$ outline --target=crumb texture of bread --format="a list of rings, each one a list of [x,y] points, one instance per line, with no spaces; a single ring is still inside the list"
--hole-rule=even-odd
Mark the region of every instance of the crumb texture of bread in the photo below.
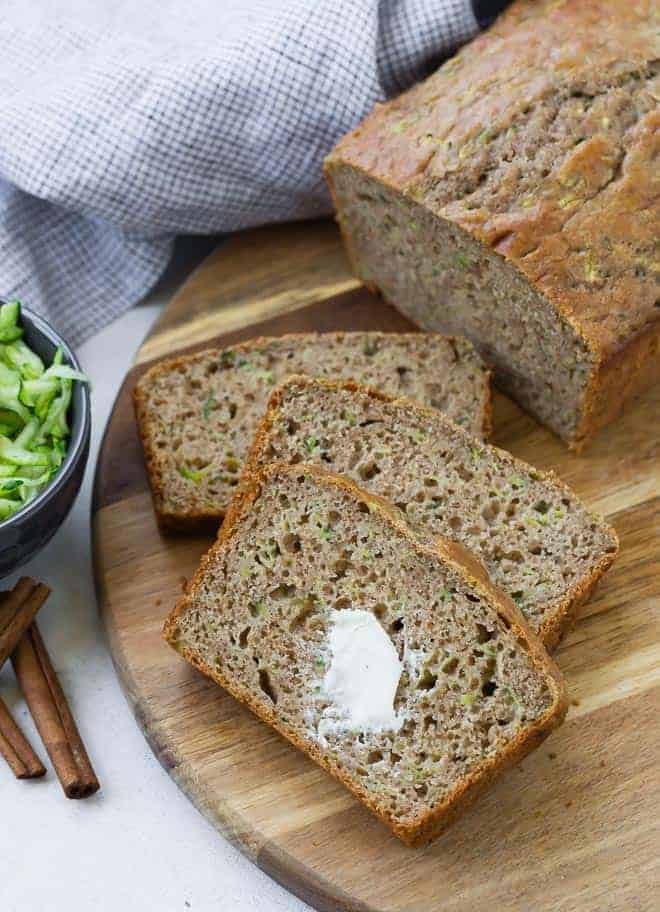
[[[424,82],[388,104],[381,105],[331,153],[325,164],[340,222],[356,272],[422,327],[468,336],[494,367],[497,384],[577,449],[600,426],[610,420],[626,399],[660,376],[656,243],[660,209],[654,185],[660,137],[660,64],[657,41],[657,3],[647,0],[632,5],[624,0],[517,0],[487,32],[477,37]]]
[[[273,466],[242,494],[229,534],[211,549],[189,590],[166,625],[166,637],[173,646],[341,780],[407,842],[425,841],[453,816],[453,810],[500,770],[532,749],[564,716],[567,700],[558,671],[513,605],[496,598],[457,562],[419,543],[398,513],[345,481],[313,467]],[[357,730],[348,722],[319,729],[330,705],[323,679],[332,660],[328,644],[331,617],[344,610],[370,612],[392,642],[402,667],[393,707],[401,721],[396,730]]]
[[[270,408],[255,441],[247,472],[272,462],[318,464],[335,473],[349,477],[359,486],[396,504],[419,533],[457,540],[481,560],[495,584],[512,598],[544,641],[553,646],[564,630],[579,599],[583,598],[617,555],[617,534],[603,519],[589,512],[565,485],[508,454],[469,435],[437,413],[405,400],[389,400],[357,385],[300,377],[289,379],[272,397]]]
[[[307,374],[356,380],[394,395],[406,395],[443,412],[481,437],[489,431],[490,394],[488,373],[469,341],[424,333],[400,333],[358,332],[354,333],[304,334],[259,339],[225,350],[208,350],[199,354],[159,362],[138,381],[135,392],[136,411],[157,512],[164,525],[182,526],[205,520],[220,521],[237,485],[245,456],[274,386],[290,374]]]

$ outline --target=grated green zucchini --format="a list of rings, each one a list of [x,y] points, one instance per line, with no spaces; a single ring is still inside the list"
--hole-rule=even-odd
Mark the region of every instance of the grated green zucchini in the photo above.
[[[22,340],[23,330],[20,325],[20,302],[13,301],[0,306],[0,521],[8,519],[34,499],[50,482],[57,473],[65,457],[70,431],[67,418],[74,382],[87,382],[86,375],[62,363],[63,351],[58,349],[50,366],[46,367],[41,358]]]

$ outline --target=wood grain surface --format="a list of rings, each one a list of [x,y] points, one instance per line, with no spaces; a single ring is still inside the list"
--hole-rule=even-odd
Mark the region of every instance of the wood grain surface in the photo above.
[[[495,442],[544,469],[552,468],[616,526],[621,539],[620,556],[556,654],[568,681],[573,701],[566,723],[432,846],[422,851],[405,848],[335,781],[177,656],[160,637],[163,621],[210,541],[207,537],[163,537],[156,527],[130,400],[132,386],[149,360],[189,345],[225,344],[254,335],[312,329],[401,329],[409,325],[397,312],[358,286],[349,273],[334,227],[329,223],[310,223],[245,232],[211,256],[170,304],[125,381],[110,419],[97,468],[94,507],[94,549],[99,599],[117,672],[137,719],[159,760],[205,816],[263,869],[318,910],[368,910],[372,912],[472,912],[483,909],[547,912],[642,912],[658,908],[660,892],[660,774],[658,770],[660,730],[660,387],[638,400],[580,456],[575,456],[501,395],[495,396]]]

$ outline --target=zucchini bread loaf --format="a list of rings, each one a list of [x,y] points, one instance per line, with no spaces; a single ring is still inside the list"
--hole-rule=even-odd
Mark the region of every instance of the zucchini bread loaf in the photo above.
[[[490,392],[488,372],[469,341],[425,333],[356,332],[352,333],[310,333],[258,339],[224,350],[212,349],[190,356],[164,360],[152,367],[138,382],[133,396],[157,515],[162,526],[183,529],[208,522],[219,523],[238,483],[244,458],[274,386],[290,374],[299,373],[358,380],[376,386],[393,395],[405,395],[442,411],[480,437],[488,434],[490,426]]]
[[[528,621],[548,646],[554,646],[572,619],[576,609],[614,560],[618,547],[617,535],[608,524],[585,508],[575,495],[553,475],[542,473],[504,451],[475,439],[442,415],[404,399],[395,400],[353,384],[301,377],[289,379],[271,398],[270,407],[257,434],[246,468],[247,475],[269,462],[318,464],[331,471],[348,477],[363,488],[396,504],[416,530],[458,541],[483,562],[494,583],[514,600]]]
[[[213,547],[165,627],[165,638],[190,662],[229,691],[341,781],[408,844],[421,844],[433,837],[502,770],[524,757],[563,719],[568,701],[560,674],[511,601],[494,589],[478,564],[458,546],[448,542],[420,543],[396,509],[316,467],[273,466],[253,479],[232,503],[219,541]]]
[[[660,377],[660,310],[657,249],[660,208],[657,188],[660,112],[657,2],[618,0],[517,0],[488,32],[474,40],[426,81],[388,104],[381,105],[331,153],[325,164],[340,224],[356,273],[422,327],[468,336],[495,369],[496,383],[576,449],[619,411],[624,401]]]

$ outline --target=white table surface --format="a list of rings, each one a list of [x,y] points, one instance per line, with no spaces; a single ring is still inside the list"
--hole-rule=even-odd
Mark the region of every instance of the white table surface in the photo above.
[[[170,277],[146,301],[78,349],[83,365],[93,381],[93,425],[91,455],[81,494],[67,521],[43,553],[22,570],[46,582],[55,590],[40,615],[40,627],[103,788],[87,801],[66,800],[15,684],[9,662],[0,673],[0,692],[49,769],[45,779],[19,783],[0,758],[0,912],[157,912],[224,910],[235,912],[301,911],[309,908],[277,885],[235,850],[201,816],[159,765],[139,730],[117,682],[97,611],[90,557],[90,497],[96,458],[102,433],[120,383],[142,338],[183,276],[209,248],[209,241],[182,242]]]

